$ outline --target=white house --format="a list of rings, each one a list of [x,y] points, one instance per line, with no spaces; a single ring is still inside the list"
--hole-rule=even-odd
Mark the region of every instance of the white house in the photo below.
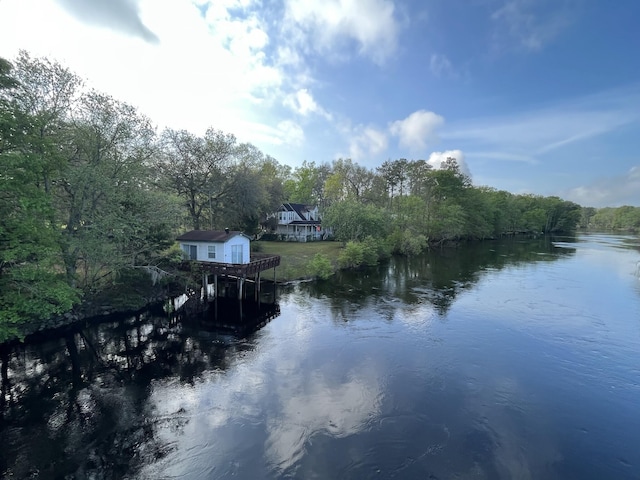
[[[223,231],[214,231],[194,230],[181,235],[177,239],[184,254],[186,259],[214,263],[247,264],[250,262],[250,237],[239,231],[231,231],[226,229]]]
[[[286,240],[299,241],[304,242],[308,241],[325,239],[330,232],[323,229],[321,220],[317,206],[312,206],[295,203],[284,203],[272,217],[276,217],[277,223],[273,232]]]

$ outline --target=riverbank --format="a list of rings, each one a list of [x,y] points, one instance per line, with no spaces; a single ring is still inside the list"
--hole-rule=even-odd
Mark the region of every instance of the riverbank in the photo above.
[[[315,255],[319,253],[326,256],[330,261],[335,271],[337,267],[338,258],[342,249],[342,243],[333,241],[303,242],[256,241],[252,243],[252,248],[257,252],[282,256],[280,265],[276,270],[276,282],[281,283],[285,283],[291,281],[311,278],[309,271],[309,263]]]
[[[6,343],[45,331],[54,330],[82,322],[96,320],[112,315],[134,313],[142,310],[151,305],[181,294],[190,286],[195,287],[199,285],[200,275],[191,275],[184,271],[181,275],[172,276],[153,284],[146,273],[136,270],[132,270],[120,275],[116,281],[107,288],[86,297],[71,311],[45,319],[37,319],[16,325],[14,331],[5,336],[0,343]],[[334,270],[337,270],[337,260],[342,248],[341,242],[309,242],[305,243],[256,241],[254,249],[259,252],[281,256],[281,264],[276,269],[276,283],[285,283],[297,280],[312,278],[308,265],[311,259],[318,253],[325,255],[330,260]],[[271,279],[265,276],[266,281]]]

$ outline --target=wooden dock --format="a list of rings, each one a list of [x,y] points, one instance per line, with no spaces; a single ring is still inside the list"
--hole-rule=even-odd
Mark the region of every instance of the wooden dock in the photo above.
[[[209,282],[209,276],[213,275],[214,293],[214,298],[219,297],[219,283],[222,281],[228,284],[230,280],[237,282],[238,290],[238,298],[242,299],[246,298],[246,285],[249,280],[255,283],[254,294],[256,301],[260,296],[261,273],[268,270],[273,269],[273,281],[275,286],[276,267],[280,265],[281,256],[258,253],[251,253],[250,263],[244,264],[218,263],[212,262],[194,261],[188,262],[192,264],[196,263],[203,273],[203,288],[206,293]]]

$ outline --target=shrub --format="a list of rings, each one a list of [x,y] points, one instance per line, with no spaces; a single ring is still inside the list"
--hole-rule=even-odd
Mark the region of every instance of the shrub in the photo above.
[[[314,257],[309,261],[308,265],[308,269],[311,275],[312,275],[316,278],[319,278],[325,280],[329,278],[333,273],[333,267],[329,258],[325,255],[321,253],[316,253]]]
[[[267,241],[277,241],[278,239],[278,235],[274,233],[264,233],[260,238],[260,240]]]
[[[428,244],[428,240],[426,236],[421,234],[416,234],[408,230],[404,231],[396,230],[389,238],[394,252],[406,256],[417,255],[427,248]]]
[[[349,241],[338,257],[338,263],[341,268],[353,268],[361,266],[363,263],[365,254],[365,250],[364,245],[358,242]]]
[[[185,254],[178,244],[174,244],[169,248],[162,253],[161,260],[163,264],[174,265],[181,263],[185,258]]]
[[[381,259],[390,257],[390,249],[386,241],[382,239],[369,236],[362,242],[363,250],[363,263],[366,265],[376,265]]]
[[[426,236],[420,234],[415,235],[408,234],[404,236],[401,253],[408,256],[420,254],[427,246],[427,240]]]

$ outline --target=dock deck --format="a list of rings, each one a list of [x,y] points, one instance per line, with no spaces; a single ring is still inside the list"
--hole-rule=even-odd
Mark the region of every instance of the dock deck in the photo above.
[[[209,281],[209,277],[213,275],[214,293],[214,299],[220,295],[219,282],[223,282],[226,286],[232,278],[237,283],[238,299],[246,298],[246,285],[252,276],[252,281],[255,285],[254,291],[255,298],[259,299],[261,288],[261,272],[274,268],[274,303],[275,301],[275,268],[280,265],[281,256],[277,255],[257,253],[251,253],[250,262],[246,264],[220,263],[200,261],[189,261],[185,263],[189,265],[197,264],[202,273],[202,283],[203,291],[206,292]]]
[[[249,263],[245,264],[219,263],[196,261],[206,274],[231,276],[241,278],[246,278],[276,267],[280,265],[281,256],[275,255],[257,253],[252,253],[251,258]]]

